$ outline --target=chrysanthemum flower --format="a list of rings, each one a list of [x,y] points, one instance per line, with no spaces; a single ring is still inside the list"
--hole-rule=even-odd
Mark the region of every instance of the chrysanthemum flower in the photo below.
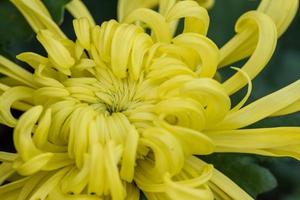
[[[71,41],[53,21],[45,6],[38,0],[11,0],[22,13],[37,34],[37,38],[47,52],[47,57],[30,52],[21,53],[17,58],[29,64],[33,70],[29,72],[0,55],[0,73],[6,76],[0,78],[0,122],[14,129],[13,136],[16,153],[0,152],[0,198],[4,200],[60,200],[67,199],[98,200],[102,199],[123,200],[137,200],[141,190],[149,200],[197,200],[224,199],[247,200],[252,198],[218,170],[201,160],[201,156],[219,152],[235,152],[274,156],[288,156],[300,159],[300,127],[281,127],[252,129],[244,128],[266,117],[283,115],[300,111],[300,80],[248,105],[244,105],[251,92],[251,81],[264,67],[272,56],[278,38],[290,23],[298,7],[298,0],[263,0],[258,9],[243,14],[236,24],[237,35],[220,49],[206,36],[209,24],[209,17],[206,9],[200,5],[211,6],[212,1],[138,0],[120,0],[118,9],[119,21],[111,20],[97,25],[81,1],[74,0],[66,6],[75,19],[73,23],[77,41]],[[247,61],[233,76],[223,82],[217,79],[217,69],[247,57]],[[231,106],[230,96],[248,84],[248,93],[237,106]],[[175,32],[179,19],[185,19],[183,32],[175,36]],[[11,113],[12,108],[23,112],[17,120]],[[147,8],[157,6],[160,8],[156,11]]]

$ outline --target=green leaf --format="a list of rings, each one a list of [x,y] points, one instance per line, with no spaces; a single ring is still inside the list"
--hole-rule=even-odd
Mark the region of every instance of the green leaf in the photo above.
[[[57,24],[61,24],[63,21],[64,17],[65,5],[71,1],[69,0],[43,0],[44,3],[48,9],[52,17]]]
[[[264,195],[260,196],[263,197],[260,199],[267,199],[265,198],[271,199],[294,200],[299,200],[300,198],[300,174],[299,172],[300,168],[300,164],[297,160],[289,158],[277,158],[263,157],[259,157],[260,161],[260,164],[267,167],[272,173],[276,178],[278,181],[278,186],[272,193],[268,193]]]
[[[215,168],[219,170],[226,175],[248,193],[255,198],[260,194],[271,190],[277,186],[277,181],[273,175],[268,169],[258,165],[258,160],[254,157],[244,155],[236,154],[227,154],[224,153],[220,154],[215,154],[201,158],[209,163],[214,164]]]

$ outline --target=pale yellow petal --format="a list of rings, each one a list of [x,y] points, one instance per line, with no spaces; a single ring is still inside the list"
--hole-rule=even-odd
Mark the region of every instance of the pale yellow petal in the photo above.
[[[121,23],[123,21],[125,17],[131,13],[133,11],[138,8],[151,8],[158,4],[159,0],[119,0],[118,3],[118,19]]]
[[[203,8],[199,6],[196,2],[192,1],[182,1],[177,3],[167,12],[166,17],[166,21],[169,22],[183,18],[185,19],[184,27],[184,31],[182,32],[193,32],[205,35],[207,34],[209,23],[209,17],[206,9]]]
[[[269,128],[253,129],[233,130],[212,132],[206,133],[213,141],[216,146],[216,152],[234,152],[238,152],[251,153],[265,155],[276,155],[276,151],[282,151],[278,156],[290,156],[300,158],[300,152],[294,152],[291,154],[289,154],[289,146],[294,146],[299,145],[300,137],[300,127],[280,127],[276,128]],[[287,153],[285,155],[283,151]]]
[[[89,20],[90,25],[94,26],[96,24],[92,16],[89,11],[81,0],[71,0],[66,6],[67,10],[76,18],[78,19],[81,18],[87,18],[88,22]]]
[[[47,29],[57,36],[62,38],[66,38],[65,34],[61,31],[58,25],[54,22],[46,8],[41,1],[35,0],[11,0],[11,1],[20,11],[23,14],[27,21],[31,26],[36,33],[43,29]]]
[[[156,12],[152,10],[143,8],[139,8],[130,13],[125,19],[124,22],[129,23],[133,23],[137,21],[139,21],[144,23],[150,28],[153,33],[153,39],[156,41],[169,43],[171,39],[171,31],[168,24],[163,16]]]

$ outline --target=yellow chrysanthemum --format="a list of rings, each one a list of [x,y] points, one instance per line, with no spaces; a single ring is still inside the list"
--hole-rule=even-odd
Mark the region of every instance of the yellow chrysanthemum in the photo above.
[[[283,115],[300,111],[300,80],[278,91],[245,106],[244,105],[251,92],[251,80],[258,74],[271,58],[276,45],[277,37],[281,35],[290,23],[298,7],[298,0],[263,0],[257,10],[248,12],[242,15],[236,25],[237,35],[220,49],[206,36],[209,24],[209,17],[206,9],[200,5],[211,6],[212,1],[140,0],[119,0],[119,21],[113,20],[105,22],[100,26],[96,24],[81,1],[74,0],[66,6],[75,19],[73,23],[77,41],[70,41],[54,22],[44,5],[38,0],[11,0],[22,13],[37,34],[37,38],[47,52],[47,57],[30,52],[21,53],[17,58],[29,64],[33,69],[33,74],[0,55],[0,73],[6,76],[0,79],[0,122],[14,129],[13,138],[17,153],[0,152],[0,198],[7,200],[84,200],[99,200],[103,199],[122,200],[138,200],[140,190],[151,200],[197,200],[224,199],[247,200],[252,198],[224,175],[194,155],[206,155],[216,152],[236,152],[257,154],[271,156],[289,156],[300,159],[300,127],[284,127],[253,129],[240,129],[267,117]],[[216,80],[217,69],[249,56],[248,60],[241,69],[235,68],[237,73],[222,83]],[[230,96],[248,84],[248,92],[244,99],[235,107],[231,108]],[[184,31],[177,36],[173,35],[179,19],[184,19]],[[18,120],[11,114],[11,108],[24,111]],[[159,5],[158,12],[147,8]]]

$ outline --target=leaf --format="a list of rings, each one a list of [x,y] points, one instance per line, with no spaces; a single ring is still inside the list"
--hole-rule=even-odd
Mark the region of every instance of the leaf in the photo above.
[[[260,164],[269,168],[272,173],[276,178],[278,181],[278,187],[273,191],[260,196],[262,200],[267,199],[271,199],[294,200],[299,200],[300,198],[300,172],[299,174],[300,168],[300,164],[297,160],[289,158],[274,158],[264,157],[263,156],[259,157],[260,160]]]
[[[255,198],[260,194],[271,190],[277,186],[277,181],[273,175],[268,169],[258,165],[258,160],[254,157],[238,154],[229,154],[224,153],[220,154],[214,154],[200,158],[212,164],[216,167],[215,168],[219,170],[230,178],[250,195]]]
[[[57,24],[61,24],[63,21],[64,17],[65,5],[71,1],[69,0],[43,0],[44,5],[45,4],[49,11],[52,17]]]

